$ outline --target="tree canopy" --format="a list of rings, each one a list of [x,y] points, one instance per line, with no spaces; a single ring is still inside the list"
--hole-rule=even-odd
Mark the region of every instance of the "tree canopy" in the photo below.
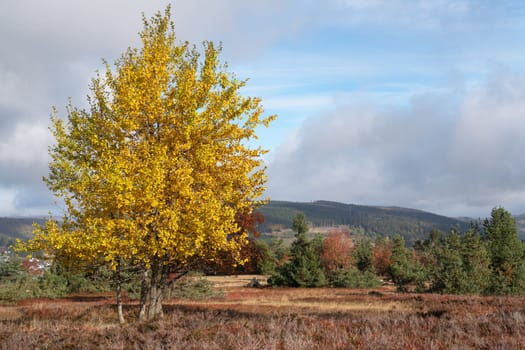
[[[50,148],[50,172],[45,181],[49,188],[64,201],[66,208],[62,221],[49,220],[23,248],[31,250],[44,250],[59,259],[108,264],[117,270],[122,260],[144,271],[141,318],[146,319],[162,315],[162,293],[172,273],[182,271],[195,258],[213,256],[222,250],[237,252],[244,239],[229,239],[230,235],[240,231],[235,215],[249,213],[260,203],[266,178],[261,157],[266,151],[252,146],[257,127],[268,124],[275,116],[264,117],[260,99],[240,95],[245,82],[237,79],[219,59],[221,48],[210,42],[204,42],[202,52],[188,43],[177,43],[169,6],[164,13],[159,12],[149,20],[144,17],[144,28],[140,34],[142,48],[129,48],[112,66],[106,62],[105,72],[96,76],[91,82],[88,111],[68,104],[66,120],[61,119],[56,109],[52,117],[52,131],[57,143]]]

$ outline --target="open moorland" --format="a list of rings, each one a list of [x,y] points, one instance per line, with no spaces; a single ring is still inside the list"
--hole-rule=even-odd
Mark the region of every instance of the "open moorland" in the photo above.
[[[126,325],[118,325],[114,297],[110,295],[76,295],[62,299],[50,300],[34,299],[0,307],[0,349],[254,349],[525,349],[525,297],[492,297],[397,293],[389,286],[372,289],[337,289],[333,288],[295,289],[245,288],[252,276],[233,277],[209,277],[222,292],[221,296],[201,301],[177,299],[167,300],[164,307],[165,315],[161,321],[137,323],[138,303],[128,299],[125,304]]]

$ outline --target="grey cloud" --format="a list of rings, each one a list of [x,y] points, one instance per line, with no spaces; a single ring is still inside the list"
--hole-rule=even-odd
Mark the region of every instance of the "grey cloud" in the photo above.
[[[15,130],[17,121],[22,119],[22,115],[20,110],[16,108],[8,106],[2,105],[0,103],[0,139],[4,140],[10,136]]]
[[[62,111],[70,96],[74,105],[84,106],[90,78],[102,66],[101,59],[106,59],[111,63],[121,55],[128,46],[137,46],[140,40],[137,34],[142,28],[142,11],[148,17],[158,10],[162,10],[169,1],[152,2],[148,1],[131,2],[123,0],[110,1],[94,0],[67,1],[63,0],[50,0],[45,2],[21,0],[13,2],[0,2],[0,40],[2,44],[2,54],[0,60],[0,191],[3,195],[1,209],[6,212],[23,211],[25,206],[34,208],[49,200],[50,195],[41,182],[41,177],[47,173],[47,147],[52,141],[47,129],[51,107],[56,105]],[[215,2],[178,2],[173,5],[176,29],[181,40],[199,41],[210,39],[224,41],[225,47],[231,44],[234,55],[244,52],[252,53],[243,57],[257,55],[281,35],[284,24],[289,25],[290,21],[285,21],[289,9],[285,11],[278,1],[262,4],[240,5],[235,1]]]
[[[57,205],[51,207],[51,204],[55,202],[55,198],[53,196],[47,189],[43,183],[40,183],[39,185],[17,189],[12,205],[15,213],[19,215],[47,215],[51,211],[53,211],[55,215],[61,215],[63,209]]]
[[[85,96],[88,91],[88,84],[96,69],[101,67],[101,59],[106,58],[110,62],[117,58],[128,46],[137,44],[141,24],[141,11],[149,15],[165,6],[166,2],[143,2],[130,7],[129,1],[75,1],[53,0],[42,2],[22,0],[0,3],[0,40],[2,44],[2,55],[0,59],[0,201],[0,215],[30,215],[35,213],[44,214],[52,208],[52,196],[42,182],[42,176],[46,175],[48,162],[47,147],[52,143],[52,137],[47,129],[52,106],[57,106],[62,112],[69,96],[77,106],[85,106]]]
[[[273,161],[269,165],[269,188],[268,195],[276,199],[301,200],[329,199],[352,203],[398,205],[420,208],[451,215],[487,215],[492,206],[503,205],[517,212],[525,211],[525,164],[520,159],[525,146],[525,76],[514,77],[506,75],[498,77],[466,91],[462,94],[429,94],[417,97],[405,108],[353,103],[307,120],[294,137],[293,141],[275,152]]]
[[[0,41],[3,45],[0,60],[0,193],[9,193],[12,207],[22,210],[31,197],[37,204],[49,198],[41,183],[41,176],[47,173],[47,147],[52,140],[44,136],[52,106],[62,108],[71,96],[74,105],[84,106],[90,78],[101,65],[102,57],[112,62],[129,46],[137,46],[139,39],[137,35],[141,28],[141,11],[149,16],[171,1],[84,0],[0,1]],[[383,16],[385,1],[377,1],[378,7],[360,9],[356,0],[351,7],[343,1],[287,1],[241,2],[233,0],[217,1],[174,1],[173,10],[176,32],[180,39],[198,43],[203,40],[223,41],[225,60],[235,63],[243,63],[265,54],[274,43],[285,45],[298,36],[307,39],[309,34],[319,28],[366,23],[390,23],[400,15]],[[326,161],[325,151],[320,148],[310,150],[318,159],[310,165],[309,172],[323,172],[343,183],[351,176],[352,184],[357,183],[362,190],[360,198],[366,199],[365,186],[384,188],[389,180],[382,173],[389,169],[394,179],[407,177],[404,172],[393,173],[395,163],[414,168],[421,156],[414,149],[412,158],[400,157],[404,144],[399,145],[394,136],[405,129],[407,123],[384,122],[384,114],[394,118],[394,113],[382,113],[370,107],[366,108],[367,117],[350,123],[346,120],[347,112],[358,114],[364,110],[355,106],[354,110],[341,109],[333,112],[335,130],[352,130],[356,125],[361,132],[337,135],[340,143],[351,142],[347,147],[322,146],[338,157],[334,160],[342,164],[350,157],[363,160],[344,166],[331,166],[323,169],[318,166]],[[440,11],[402,6],[402,2],[394,1],[389,10],[394,14],[402,14],[411,20],[410,25],[425,27],[425,22],[414,23],[413,19],[429,17],[417,15],[437,13],[435,21],[447,20],[455,12],[460,20],[464,17],[461,11],[446,10],[450,1],[440,1]],[[332,134],[330,129],[319,135],[308,130],[306,124],[297,142],[302,145],[305,132],[319,145]],[[376,157],[389,153],[392,164],[377,162]],[[426,146],[430,155],[443,158],[436,147]],[[423,136],[411,130],[408,137],[418,143]],[[312,177],[310,183],[320,191],[325,188]],[[426,111],[430,109],[420,101],[413,105]],[[460,163],[465,156],[457,152],[454,159]],[[365,151],[361,146],[372,141],[372,147]],[[438,161],[434,168],[438,169],[446,161]],[[424,129],[424,125],[413,124],[419,130]],[[433,138],[433,134],[427,130],[426,137]],[[387,148],[383,147],[386,139],[391,145]],[[430,181],[425,177],[418,177],[419,181]],[[320,118],[318,129],[322,129],[323,122]],[[300,151],[292,150],[289,157]],[[398,130],[392,136],[390,129]],[[279,169],[277,161],[273,169]],[[365,172],[368,177],[358,176]],[[342,191],[334,190],[335,196]]]
[[[42,176],[47,175],[47,165],[49,158],[47,154],[47,146],[52,143],[52,138],[47,129],[47,124],[43,123],[34,123],[30,124],[21,122],[15,125],[10,135],[4,137],[0,142],[0,187],[9,188],[38,188],[42,183]]]

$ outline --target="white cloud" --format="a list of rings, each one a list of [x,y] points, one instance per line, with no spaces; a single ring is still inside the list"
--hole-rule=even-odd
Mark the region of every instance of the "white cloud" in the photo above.
[[[293,147],[284,146],[282,151],[275,152],[273,161],[269,166],[269,195],[277,199],[302,200],[328,199],[354,203],[398,205],[421,208],[451,215],[486,215],[493,206],[502,205],[518,212],[525,211],[525,164],[520,159],[525,146],[525,76],[500,76],[458,95],[454,88],[450,94],[429,94],[417,97],[405,108],[353,103],[307,120],[295,136]]]
[[[42,177],[47,174],[47,165],[49,158],[46,147],[52,143],[52,138],[47,128],[47,124],[37,123],[29,124],[22,122],[15,125],[13,132],[6,135],[4,139],[0,140],[0,203],[0,215],[30,215],[34,214],[43,215],[49,211],[52,200],[52,196],[46,189],[42,181]]]
[[[52,140],[46,129],[52,105],[62,109],[70,96],[75,106],[84,106],[89,82],[104,57],[111,63],[129,46],[138,46],[142,11],[148,17],[171,1],[177,37],[197,44],[204,40],[223,41],[223,56],[240,78],[253,77],[246,90],[252,95],[263,97],[263,103],[269,112],[281,114],[278,122],[267,131],[261,133],[272,147],[285,137],[286,130],[298,129],[297,120],[312,117],[281,150],[270,155],[275,159],[274,170],[285,154],[293,164],[294,155],[304,155],[305,140],[314,142],[317,148],[309,151],[317,157],[304,160],[309,172],[333,178],[335,183],[355,184],[356,198],[383,199],[414,198],[404,192],[403,187],[413,188],[394,164],[402,163],[407,167],[415,167],[425,155],[438,159],[433,166],[436,173],[443,164],[465,164],[474,147],[468,135],[463,137],[441,121],[443,101],[414,101],[411,108],[400,107],[385,112],[375,101],[403,106],[412,94],[426,92],[434,98],[441,87],[440,77],[456,69],[470,76],[477,76],[490,59],[493,64],[521,64],[524,54],[513,45],[512,37],[523,20],[503,14],[502,5],[480,6],[478,1],[452,0],[421,1],[382,0],[280,1],[246,2],[234,0],[215,1],[77,0],[51,0],[45,1],[20,0],[0,2],[0,41],[3,45],[0,60],[0,184],[0,215],[14,208],[21,211],[44,207],[50,196],[41,182],[41,176],[47,172],[47,147]],[[494,99],[495,92],[486,92],[486,98],[481,91],[455,109],[464,116],[456,130],[470,130],[475,123],[467,118],[471,110],[491,110],[507,123],[519,123],[511,116],[516,98],[505,108]],[[447,163],[440,151],[446,145],[442,139],[434,146],[423,141],[435,139],[436,130],[444,134],[443,139],[462,146],[459,150],[447,152]],[[433,179],[424,173],[411,179],[419,186],[454,180],[454,176],[445,173]],[[502,136],[496,141],[504,143],[512,131],[488,120],[480,123],[478,133],[483,134],[482,128],[498,131]],[[285,186],[291,181],[283,178],[271,180],[282,196],[293,193]],[[327,121],[318,113],[332,105],[337,107],[331,114],[331,129],[323,128]],[[393,194],[389,181],[398,184],[395,197],[383,198],[377,187]],[[319,194],[325,187],[312,176],[308,182]],[[419,145],[404,156],[408,141]],[[333,193],[338,199],[343,193],[339,187],[321,197]],[[501,151],[486,147],[483,152],[501,155]],[[300,178],[299,162],[291,175]],[[360,160],[342,167],[348,157]],[[420,120],[414,115],[429,113],[431,117]],[[518,177],[508,175],[507,180],[517,181]],[[377,195],[368,197],[368,187]],[[397,139],[400,134],[407,139],[401,142]],[[343,107],[350,99],[352,107]],[[415,33],[424,33],[423,37],[415,37]],[[482,104],[493,100],[493,106]],[[513,94],[505,89],[505,96]],[[299,187],[294,193],[302,194]]]
[[[13,204],[16,196],[16,191],[13,189],[9,189],[0,187],[0,213],[2,213],[2,216],[13,215],[17,215],[17,213],[16,209]]]
[[[46,147],[42,147],[42,145],[50,145],[53,141],[52,136],[48,129],[48,125],[43,123],[32,124],[18,123],[14,131],[9,138],[0,141],[0,163],[27,166],[34,166],[38,164],[47,164],[48,156]]]

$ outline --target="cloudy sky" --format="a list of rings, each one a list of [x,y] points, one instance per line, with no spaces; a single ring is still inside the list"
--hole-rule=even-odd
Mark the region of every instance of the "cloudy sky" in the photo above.
[[[260,144],[271,151],[266,158],[269,179],[267,195],[274,199],[301,201],[324,199],[359,204],[407,206],[452,216],[487,216],[493,206],[501,205],[517,214],[525,212],[525,41],[525,6],[522,1],[456,0],[321,0],[298,1],[189,0],[172,2],[176,31],[179,39],[199,43],[204,40],[223,41],[223,58],[239,78],[250,78],[244,93],[261,97],[268,114],[278,114],[278,119],[269,129],[260,131]],[[85,106],[89,81],[104,59],[112,62],[129,46],[137,46],[142,12],[149,16],[165,7],[168,1],[126,0],[4,0],[0,4],[0,216],[59,214],[61,209],[40,179],[47,174],[47,148],[53,141],[48,129],[52,105],[62,110],[70,97],[76,106]]]

